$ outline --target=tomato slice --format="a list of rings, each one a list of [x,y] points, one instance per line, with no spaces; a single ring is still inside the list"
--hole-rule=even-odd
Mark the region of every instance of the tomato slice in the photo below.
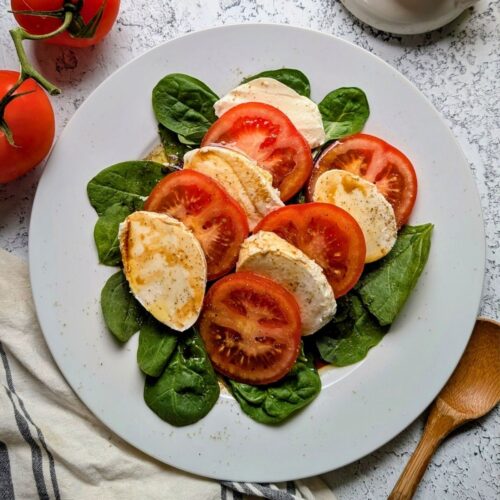
[[[225,277],[215,283],[208,292],[200,319],[200,333],[210,358],[216,369],[233,380],[251,384],[267,384],[278,380],[287,374],[297,359],[300,350],[301,326],[299,307],[293,295],[276,282],[251,272],[238,272]]]
[[[254,234],[261,230],[273,232],[298,248],[321,266],[334,292],[336,298],[345,294],[356,284],[360,277],[364,267],[366,252],[365,240],[360,226],[352,216],[341,208],[328,203],[307,203],[298,205],[289,205],[272,212],[262,219],[254,230]]]
[[[249,233],[248,223],[245,213],[236,201],[226,193],[224,189],[214,180],[196,171],[190,170],[183,170],[168,175],[156,185],[144,205],[145,210],[168,214],[181,221],[192,230],[204,250],[207,262],[207,280],[213,280],[227,273],[235,266],[241,244]]]
[[[316,161],[308,186],[308,198],[312,200],[316,181],[323,172],[333,169],[342,169],[360,176],[375,184],[380,191],[393,207],[399,228],[407,222],[413,208],[417,193],[417,178],[412,163],[404,154],[386,142],[376,137],[365,134],[358,134],[336,142],[325,150]]]
[[[273,186],[279,189],[282,201],[286,201],[299,191],[306,182],[312,171],[312,154],[307,142],[284,113],[272,106],[262,103],[250,102],[235,106],[222,115],[209,129],[202,142],[202,146],[213,144],[220,144],[240,150],[256,161],[261,166],[273,175]]]

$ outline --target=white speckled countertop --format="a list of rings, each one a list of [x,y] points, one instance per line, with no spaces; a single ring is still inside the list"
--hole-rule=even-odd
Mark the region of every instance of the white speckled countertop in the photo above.
[[[356,20],[336,0],[122,0],[122,8],[114,31],[101,46],[85,51],[41,45],[30,47],[29,54],[48,78],[63,89],[63,95],[53,99],[59,132],[90,92],[120,66],[146,50],[183,33],[227,23],[252,22],[273,22],[308,27],[345,38],[381,57],[411,80],[435,105],[459,141],[471,165],[481,196],[487,235],[487,266],[481,311],[482,315],[500,320],[500,1],[483,0],[447,27],[430,34],[402,37],[389,35],[372,29]],[[437,452],[415,496],[420,499],[500,499],[500,412],[498,408],[491,414],[453,434]],[[379,450],[357,462],[329,474],[324,477],[340,499],[377,499],[386,497],[421,435],[424,420],[421,416],[405,431]],[[0,247],[27,258],[28,229],[31,206],[41,168],[13,183],[0,187]],[[6,13],[8,0],[1,0],[0,5],[0,68],[17,69],[17,63],[8,32],[14,20]]]

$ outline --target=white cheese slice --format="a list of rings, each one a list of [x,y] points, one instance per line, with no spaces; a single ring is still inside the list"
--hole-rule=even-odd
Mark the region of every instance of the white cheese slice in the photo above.
[[[353,216],[360,226],[364,234],[366,245],[366,263],[373,262],[385,256],[392,249],[397,237],[397,226],[393,208],[373,183],[346,171],[334,169],[322,173],[316,183],[312,201],[331,203],[345,210]]]
[[[251,271],[269,278],[280,284],[294,295],[299,306],[302,325],[302,335],[310,335],[317,331],[329,322],[336,313],[336,303],[333,292],[320,266],[301,251],[272,232],[261,231],[246,239],[241,248],[236,271]]]
[[[325,134],[321,114],[317,105],[310,99],[301,95],[286,85],[272,78],[262,77],[241,85],[231,91],[214,104],[215,114],[219,117],[236,105],[249,102],[258,102],[268,104],[278,109],[288,116],[290,120],[306,140],[311,148],[317,147],[325,142]]]
[[[207,146],[187,152],[184,158],[184,168],[196,170],[216,180],[240,205],[247,215],[250,229],[253,229],[266,214],[284,205],[280,198],[279,191],[272,186],[272,175],[263,169],[254,161],[242,153],[224,147],[214,146]]]
[[[157,320],[178,331],[184,331],[195,323],[202,309],[206,283],[207,269],[205,256],[200,244],[191,231],[181,222],[165,214],[142,211],[131,213],[120,226],[119,236],[124,272],[133,294],[146,310],[150,312]]]

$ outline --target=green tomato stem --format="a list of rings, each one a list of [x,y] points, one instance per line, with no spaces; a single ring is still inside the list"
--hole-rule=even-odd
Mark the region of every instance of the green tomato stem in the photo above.
[[[8,11],[9,13],[21,15],[32,16],[54,17],[64,19],[65,9],[63,8],[55,10],[49,10],[45,11],[41,10],[34,11],[32,10],[22,10]]]
[[[40,35],[34,35],[26,32],[23,28],[19,27],[9,30],[17,53],[21,68],[18,80],[0,100],[0,133],[4,134],[8,142],[12,146],[16,146],[10,129],[4,118],[5,107],[16,98],[31,92],[26,92],[19,94],[15,94],[24,81],[30,78],[36,81],[51,95],[56,95],[61,93],[60,89],[50,82],[33,67],[29,61],[23,46],[23,40],[42,40],[54,37],[67,30],[81,7],[81,1],[76,5],[70,3],[66,3],[63,10],[59,13],[64,15],[62,24],[55,30],[49,33]]]
[[[74,11],[66,11],[63,22],[59,28],[52,32],[40,35],[34,35],[27,32],[22,28],[18,27],[10,30],[10,31],[21,66],[20,80],[16,84],[4,97],[0,103],[0,108],[3,100],[11,95],[24,80],[31,78],[38,82],[51,95],[60,94],[61,90],[50,82],[33,67],[29,61],[23,46],[23,40],[42,40],[54,37],[63,32],[67,29],[73,20]]]

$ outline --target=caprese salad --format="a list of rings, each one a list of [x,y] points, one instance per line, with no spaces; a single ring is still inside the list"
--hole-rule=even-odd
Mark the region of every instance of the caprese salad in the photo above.
[[[218,400],[220,380],[227,386],[246,414],[262,424],[278,424],[312,401],[321,390],[318,365],[343,366],[360,361],[382,338],[402,308],[421,273],[429,255],[432,225],[407,226],[417,195],[417,177],[412,163],[402,152],[378,137],[361,133],[370,111],[364,92],[357,88],[340,88],[329,93],[318,105],[310,99],[310,83],[302,71],[285,69],[267,71],[248,78],[220,99],[204,82],[184,74],[168,74],[153,88],[153,109],[158,120],[161,143],[145,160],[119,163],[100,172],[87,185],[89,200],[100,216],[93,231],[100,263],[122,268],[109,278],[101,293],[101,305],[106,326],[121,343],[140,330],[137,360],[146,377],[144,399],[156,414],[173,425],[190,425],[206,415]]]

